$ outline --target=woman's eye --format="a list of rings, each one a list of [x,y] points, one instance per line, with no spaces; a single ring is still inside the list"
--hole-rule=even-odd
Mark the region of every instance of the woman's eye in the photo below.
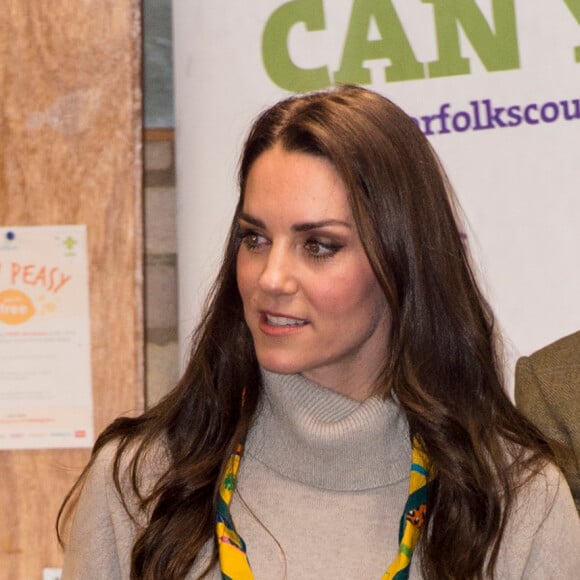
[[[339,251],[341,247],[340,245],[328,242],[323,242],[319,240],[308,240],[305,245],[306,250],[311,257],[316,258],[328,258],[333,256]]]
[[[265,237],[258,234],[258,233],[250,231],[242,232],[240,234],[241,242],[247,249],[252,250],[256,250],[263,246],[267,241]]]

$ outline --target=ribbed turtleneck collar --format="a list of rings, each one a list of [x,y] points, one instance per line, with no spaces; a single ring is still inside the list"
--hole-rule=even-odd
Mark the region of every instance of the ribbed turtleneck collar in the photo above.
[[[394,402],[374,396],[360,403],[310,381],[299,375],[281,375],[262,370],[264,387],[260,408],[247,439],[245,453],[266,465],[283,476],[306,485],[334,491],[354,491],[370,489],[394,483],[408,477],[411,460],[411,449],[407,422],[399,407]]]

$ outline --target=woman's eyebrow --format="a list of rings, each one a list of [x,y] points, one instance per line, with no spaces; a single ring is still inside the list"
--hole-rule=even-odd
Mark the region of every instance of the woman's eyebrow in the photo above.
[[[329,226],[337,225],[349,228],[351,228],[351,224],[345,221],[336,219],[319,220],[321,221],[299,223],[292,226],[292,230],[296,232],[303,232],[323,228]],[[256,227],[266,229],[266,224],[261,220],[247,213],[243,212],[239,215],[239,220],[242,220]]]
[[[257,227],[265,229],[265,223],[261,220],[252,216],[251,215],[244,212],[242,212],[239,216],[239,220],[242,220],[248,223]]]
[[[323,228],[327,226],[337,225],[349,228],[351,228],[351,224],[347,222],[341,220],[335,219],[328,219],[315,222],[308,222],[304,223],[296,224],[292,226],[292,230],[298,232],[303,232]]]

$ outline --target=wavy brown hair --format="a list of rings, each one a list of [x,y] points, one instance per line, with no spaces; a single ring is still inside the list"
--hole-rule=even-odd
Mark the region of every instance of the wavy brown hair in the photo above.
[[[321,92],[287,98],[258,116],[244,144],[239,171],[240,195],[221,267],[193,341],[189,365],[177,386],[161,402],[137,418],[119,418],[98,437],[88,469],[103,446],[114,440],[118,448],[112,476],[122,497],[130,493],[149,519],[132,549],[132,579],[183,579],[206,543],[213,538],[216,499],[224,465],[237,441],[248,431],[262,388],[261,376],[236,283],[236,257],[239,245],[237,219],[242,207],[247,177],[257,157],[277,144],[288,150],[324,157],[333,164],[345,184],[362,243],[389,306],[392,324],[377,394],[395,397],[407,416],[412,432],[419,434],[438,477],[428,499],[428,526],[418,545],[423,576],[435,579],[481,579],[492,575],[517,488],[552,456],[546,440],[515,408],[504,391],[497,354],[493,315],[477,285],[460,232],[453,192],[436,154],[413,120],[389,100],[363,88],[348,85]],[[151,492],[144,493],[139,484],[148,451],[163,442],[169,457],[168,467]],[[82,482],[83,475],[65,502],[65,509]],[[120,484],[123,477],[129,477],[130,486]],[[218,556],[215,542],[212,565]],[[128,468],[119,467],[126,457]]]

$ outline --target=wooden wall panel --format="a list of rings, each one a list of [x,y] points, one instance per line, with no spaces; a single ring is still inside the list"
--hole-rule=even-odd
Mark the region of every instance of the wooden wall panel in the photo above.
[[[143,376],[141,90],[141,23],[140,0],[3,0],[0,16],[0,225],[87,224],[89,251],[92,359],[96,432],[121,413],[141,411],[143,404]],[[0,580],[40,580],[43,567],[60,567],[63,560],[54,535],[54,522],[59,504],[88,458],[88,450],[42,450],[34,451],[0,451]]]

